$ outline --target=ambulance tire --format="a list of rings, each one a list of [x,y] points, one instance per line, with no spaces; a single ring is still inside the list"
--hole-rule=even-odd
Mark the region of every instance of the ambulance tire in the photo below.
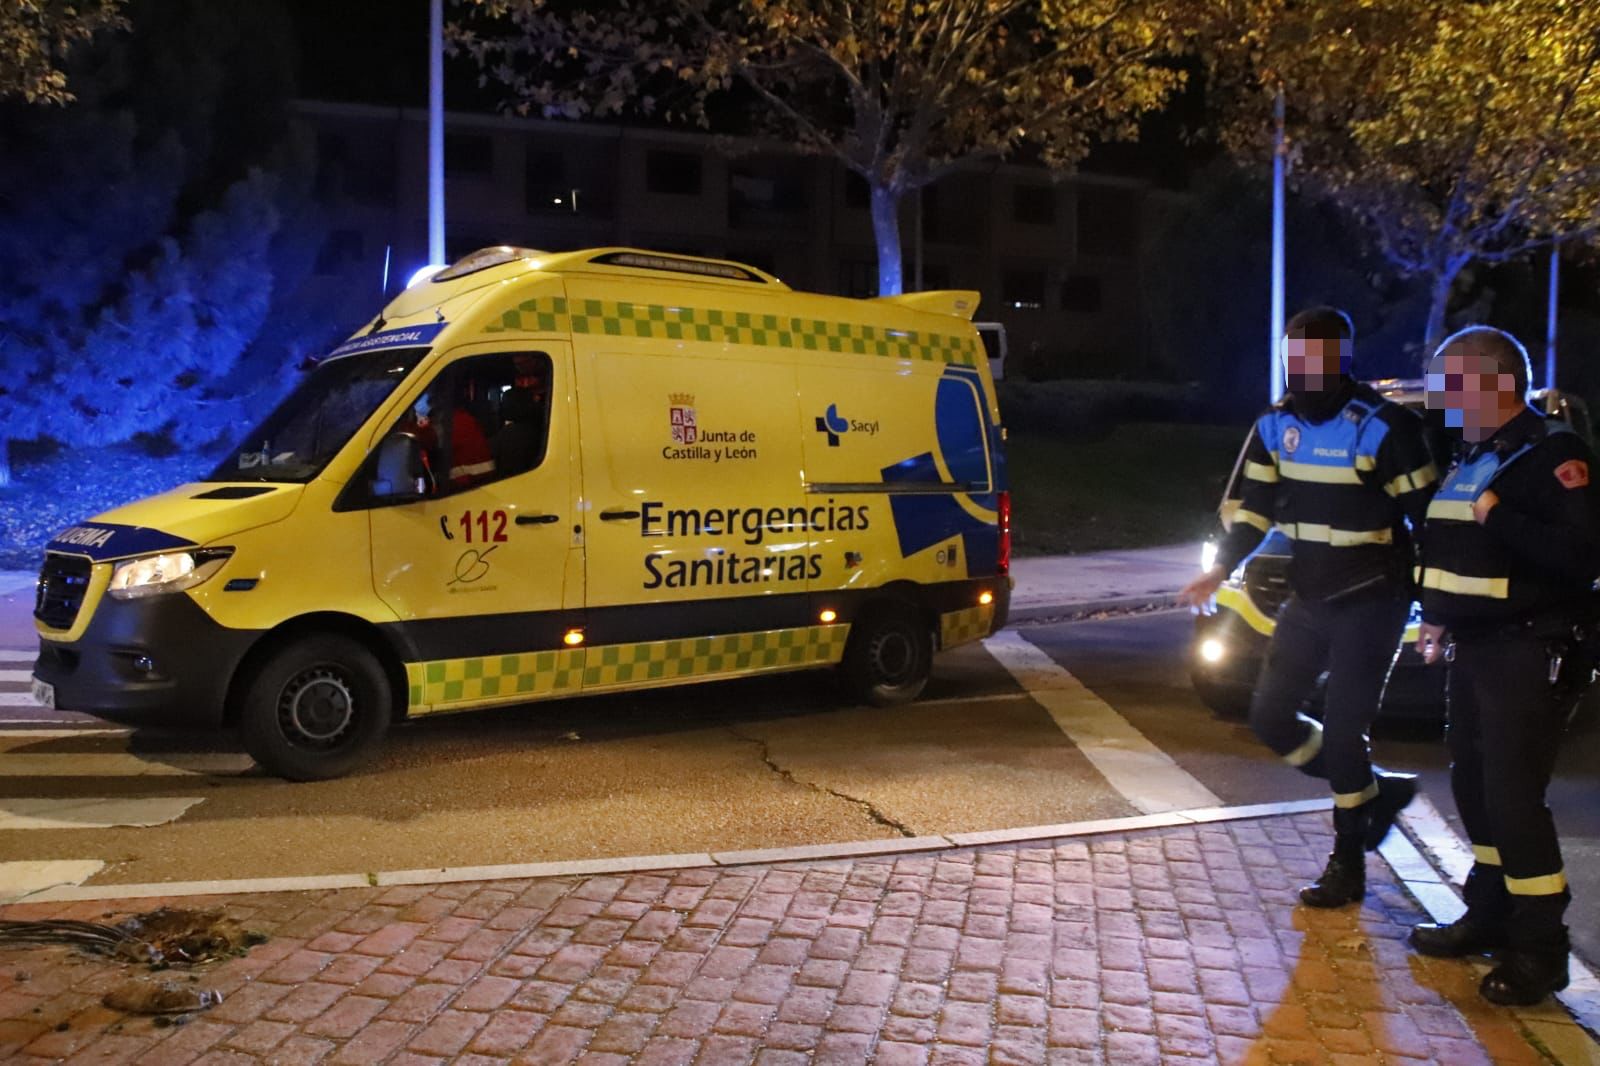
[[[908,605],[888,604],[869,610],[852,625],[841,666],[842,677],[852,696],[876,706],[892,706],[912,701],[922,692],[930,675],[933,652],[931,628],[917,611]]]
[[[357,640],[333,633],[316,633],[295,639],[266,657],[245,682],[237,723],[245,749],[267,772],[292,781],[326,780],[346,775],[373,758],[394,715],[392,689],[383,666],[370,650]]]

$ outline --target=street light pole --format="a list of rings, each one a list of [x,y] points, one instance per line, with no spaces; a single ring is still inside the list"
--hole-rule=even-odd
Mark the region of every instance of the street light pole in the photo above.
[[[1284,244],[1285,127],[1285,101],[1281,84],[1277,91],[1274,104],[1274,119],[1271,296],[1269,349],[1269,395],[1273,404],[1281,400],[1284,390],[1284,380],[1280,360],[1285,313],[1284,282],[1285,249]]]
[[[1554,241],[1552,245],[1550,258],[1546,334],[1545,369],[1545,387],[1552,390],[1556,387],[1559,282],[1560,276],[1560,248],[1559,241]]]
[[[443,74],[443,0],[430,0],[429,78],[428,150],[428,264],[438,265],[445,263],[444,194]]]

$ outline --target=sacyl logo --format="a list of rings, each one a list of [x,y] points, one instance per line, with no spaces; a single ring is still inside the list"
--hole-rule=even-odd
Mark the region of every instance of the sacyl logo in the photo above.
[[[850,429],[850,423],[838,414],[836,404],[830,404],[825,414],[814,419],[817,432],[826,434],[829,447],[838,447],[840,443],[840,436]]]

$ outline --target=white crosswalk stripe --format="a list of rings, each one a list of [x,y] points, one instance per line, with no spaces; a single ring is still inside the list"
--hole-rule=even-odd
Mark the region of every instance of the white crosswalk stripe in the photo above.
[[[42,830],[99,829],[118,827],[149,827],[172,822],[203,801],[201,797],[22,797],[0,800],[0,830]]]
[[[27,684],[31,682],[32,673],[31,669],[0,669],[0,682],[10,682]]]
[[[38,657],[37,651],[28,649],[0,649],[0,663],[11,664],[20,664],[31,665]]]
[[[30,689],[20,691],[0,691],[0,707],[37,707],[38,704],[33,697]]]

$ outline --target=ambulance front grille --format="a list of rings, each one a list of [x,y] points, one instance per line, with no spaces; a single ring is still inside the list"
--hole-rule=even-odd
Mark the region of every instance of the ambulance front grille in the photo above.
[[[82,605],[88,588],[92,566],[88,559],[75,556],[47,553],[38,583],[34,616],[45,625],[58,630],[69,629],[74,624]]]

